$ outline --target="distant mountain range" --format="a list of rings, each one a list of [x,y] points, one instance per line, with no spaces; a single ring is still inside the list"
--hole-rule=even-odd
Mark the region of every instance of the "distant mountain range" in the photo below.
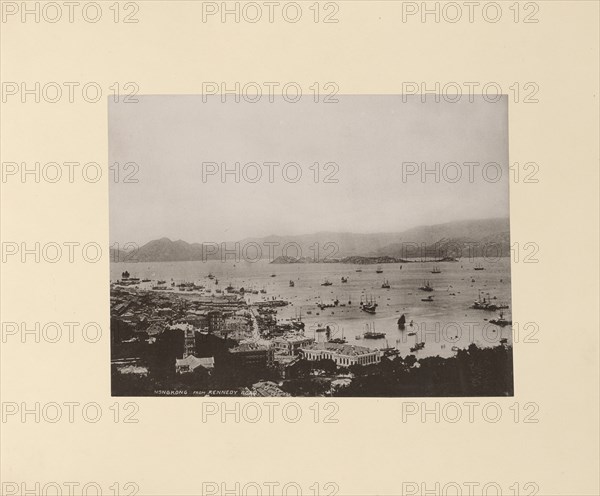
[[[198,261],[231,259],[246,260],[265,259],[273,261],[281,256],[280,263],[315,262],[336,262],[349,257],[388,257],[399,259],[424,257],[438,259],[449,257],[506,257],[510,255],[510,236],[509,219],[505,218],[458,221],[428,226],[421,226],[398,233],[374,233],[370,234],[325,232],[292,236],[271,236],[260,238],[247,238],[235,243],[190,243],[181,240],[173,241],[168,238],[153,240],[135,250],[128,252],[111,248],[111,262],[133,261],[146,262],[179,261]]]

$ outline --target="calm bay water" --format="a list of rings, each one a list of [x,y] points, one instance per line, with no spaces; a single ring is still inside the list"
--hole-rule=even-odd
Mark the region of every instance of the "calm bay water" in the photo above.
[[[111,263],[111,280],[116,281],[126,269],[132,277],[179,282],[194,282],[213,289],[224,289],[229,283],[236,288],[266,290],[267,294],[245,295],[249,303],[275,298],[289,301],[290,305],[278,309],[278,319],[283,321],[301,314],[306,325],[305,335],[322,339],[324,334],[314,332],[318,327],[329,325],[337,337],[345,336],[349,343],[376,348],[394,346],[400,349],[402,356],[409,354],[417,339],[426,343],[424,349],[416,353],[420,357],[433,355],[452,356],[452,345],[463,349],[473,342],[481,347],[497,345],[503,337],[512,345],[512,329],[510,325],[503,328],[489,324],[484,320],[498,318],[498,313],[472,309],[471,304],[477,299],[480,290],[511,306],[510,258],[503,258],[498,261],[479,259],[441,263],[421,262],[381,265],[382,274],[376,274],[377,265],[317,264],[270,264],[266,261],[251,262],[235,261],[127,263]],[[374,340],[354,339],[365,331],[367,325],[374,326],[375,330],[387,333],[384,339]],[[377,313],[372,315],[359,310],[361,298],[373,298],[378,304]],[[316,306],[320,302],[330,302],[337,298],[342,306],[321,310]],[[417,289],[428,279],[435,291],[425,292]],[[401,314],[405,315],[407,324],[405,330],[398,329],[397,321]],[[206,276],[213,273],[219,281],[218,286]],[[512,321],[510,308],[504,311],[504,318]],[[430,273],[435,264],[440,267],[441,274]],[[385,279],[389,281],[390,289],[380,288]],[[475,264],[482,264],[485,270],[474,271]],[[420,301],[430,295],[434,296],[432,302]],[[332,286],[321,286],[326,279],[332,282]],[[348,277],[348,283],[341,283],[341,276]],[[295,287],[289,287],[289,280],[294,280]],[[409,332],[417,332],[417,336],[408,336]],[[412,319],[413,327],[407,325]]]

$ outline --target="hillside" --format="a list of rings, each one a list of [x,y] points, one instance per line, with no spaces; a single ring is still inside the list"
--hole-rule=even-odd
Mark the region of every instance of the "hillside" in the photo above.
[[[262,238],[247,238],[236,243],[221,244],[218,248],[215,244],[188,243],[182,240],[173,241],[168,238],[153,240],[142,246],[131,255],[111,250],[111,262],[127,259],[143,262],[166,261],[196,261],[221,259],[221,252],[224,248],[230,253],[227,258],[234,258],[236,253],[239,258],[244,258],[243,254],[252,259],[257,256],[257,250],[261,251],[262,259],[279,259],[278,263],[305,263],[316,259],[321,262],[336,261],[350,257],[391,257],[397,259],[416,257],[441,258],[445,256],[509,256],[510,250],[509,219],[483,219],[479,220],[460,221],[428,226],[421,226],[398,233],[342,233],[324,232],[295,236],[270,236]],[[284,254],[283,247],[287,247]]]

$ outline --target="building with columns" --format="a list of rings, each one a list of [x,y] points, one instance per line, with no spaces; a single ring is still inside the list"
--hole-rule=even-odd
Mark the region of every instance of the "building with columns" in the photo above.
[[[324,359],[332,359],[338,366],[347,367],[353,365],[367,365],[379,363],[381,360],[381,351],[360,346],[327,342],[316,343],[306,346],[301,349],[300,354],[304,359],[311,361],[316,361]]]

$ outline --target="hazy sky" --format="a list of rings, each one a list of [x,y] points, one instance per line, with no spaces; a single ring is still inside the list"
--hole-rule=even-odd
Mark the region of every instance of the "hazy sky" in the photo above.
[[[254,236],[307,234],[322,231],[351,232],[394,232],[421,225],[466,219],[508,216],[508,144],[507,97],[494,104],[478,98],[471,104],[466,97],[460,103],[436,102],[430,96],[426,104],[416,97],[388,96],[338,96],[339,103],[314,103],[311,95],[294,104],[279,98],[271,104],[265,94],[259,103],[236,103],[231,96],[224,104],[217,95],[204,102],[202,96],[144,96],[139,103],[109,104],[109,163],[137,162],[136,184],[122,182],[128,172],[121,167],[119,181],[110,180],[110,219],[111,241],[143,243],[163,236],[192,242],[214,242],[236,240]],[[440,181],[432,173],[423,178],[420,171],[403,181],[403,162],[425,162],[428,169],[434,171],[439,161]],[[203,178],[203,162],[225,163],[232,172],[239,161],[240,182],[232,173],[223,178],[220,173]],[[324,178],[335,168],[324,169],[326,162],[335,162],[340,169],[330,177],[339,182],[325,183]],[[484,164],[491,162],[501,164],[501,179],[492,183],[498,172],[495,166],[487,166],[487,181],[483,174]],[[270,183],[266,162],[280,162]],[[477,162],[472,183],[465,162]],[[263,176],[252,184],[258,170],[247,163],[258,162]],[[463,176],[456,180],[457,168],[444,164],[458,162]],[[287,167],[288,181],[284,178],[282,167],[291,161],[299,165]],[[314,162],[319,162],[320,174],[316,182]],[[302,175],[298,182],[291,182],[300,168]]]

